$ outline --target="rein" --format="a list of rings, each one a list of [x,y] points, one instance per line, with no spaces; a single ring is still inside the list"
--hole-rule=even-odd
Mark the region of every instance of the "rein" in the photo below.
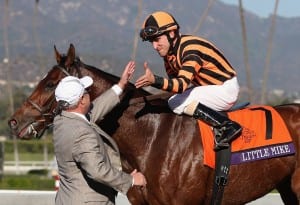
[[[54,97],[46,107],[47,108],[43,109],[37,104],[30,100],[28,100],[29,105],[30,104],[41,113],[41,115],[45,117],[46,116],[53,116],[53,113],[51,112],[47,112],[52,106],[54,102],[54,98],[55,99]]]
[[[172,93],[164,92],[165,93],[153,94],[148,96],[138,97],[130,100],[129,105],[133,105],[146,102],[151,101],[158,99],[160,99],[165,100],[172,96]]]

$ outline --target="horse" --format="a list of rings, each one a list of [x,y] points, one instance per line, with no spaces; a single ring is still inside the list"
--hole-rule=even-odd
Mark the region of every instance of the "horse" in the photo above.
[[[107,115],[99,124],[118,144],[121,155],[123,170],[129,173],[135,168],[144,173],[148,183],[146,187],[142,188],[133,187],[128,191],[127,196],[132,205],[181,205],[186,204],[190,205],[209,204],[213,194],[213,183],[215,170],[203,164],[203,158],[204,152],[197,120],[185,115],[177,115],[171,112],[167,104],[167,95],[163,94],[154,95],[142,89],[137,89],[130,83],[122,94],[120,104]],[[37,85],[32,93],[11,117],[8,123],[14,135],[21,139],[29,139],[41,137],[46,129],[52,126],[56,104],[54,90],[61,79],[67,75],[82,76],[89,75],[95,80],[89,92],[92,100],[116,83],[120,78],[95,67],[84,63],[75,55],[75,47],[71,44],[66,54],[60,54],[54,45],[54,51],[57,64],[53,66],[47,74]],[[245,204],[261,197],[273,190],[277,189],[284,203],[291,205],[300,203],[300,180],[299,155],[297,154],[231,166],[229,174],[229,180],[225,188],[222,203],[226,205],[232,205]],[[273,106],[284,121],[291,135],[296,150],[299,150],[300,122],[300,104],[295,104]]]

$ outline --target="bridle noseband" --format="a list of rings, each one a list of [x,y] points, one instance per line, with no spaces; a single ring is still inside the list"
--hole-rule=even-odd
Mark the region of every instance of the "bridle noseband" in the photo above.
[[[30,124],[30,128],[33,133],[34,137],[39,139],[44,133],[48,128],[52,127],[53,123],[54,115],[54,113],[50,111],[50,109],[52,106],[54,102],[54,97],[46,107],[47,108],[43,109],[38,105],[31,100],[27,100],[27,102],[31,105],[37,110],[38,110],[40,114],[43,118],[43,120],[40,120],[36,122],[34,122]],[[45,123],[45,126],[40,133],[39,135],[38,131],[35,129],[34,125],[37,123],[40,123],[43,122]]]

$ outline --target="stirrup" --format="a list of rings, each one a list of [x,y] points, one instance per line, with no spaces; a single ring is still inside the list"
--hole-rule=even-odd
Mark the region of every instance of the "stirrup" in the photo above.
[[[224,142],[220,141],[222,142],[217,142],[215,141],[214,151],[217,152],[223,149],[227,149],[230,145],[228,142]]]
[[[231,134],[231,136],[223,138],[222,136],[224,133],[220,132],[219,133],[217,129],[215,132],[215,144],[214,151],[216,151],[216,152],[229,147],[231,142],[239,136],[242,131],[242,128],[241,128],[237,130],[235,130],[235,132]],[[219,139],[220,141],[216,140]]]

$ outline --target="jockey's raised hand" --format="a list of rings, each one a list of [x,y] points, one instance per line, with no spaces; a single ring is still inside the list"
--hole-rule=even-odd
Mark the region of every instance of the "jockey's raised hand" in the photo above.
[[[144,87],[147,86],[151,85],[155,82],[155,78],[154,75],[149,67],[147,62],[144,62],[144,66],[145,74],[140,77],[139,77],[135,83],[136,88]]]

